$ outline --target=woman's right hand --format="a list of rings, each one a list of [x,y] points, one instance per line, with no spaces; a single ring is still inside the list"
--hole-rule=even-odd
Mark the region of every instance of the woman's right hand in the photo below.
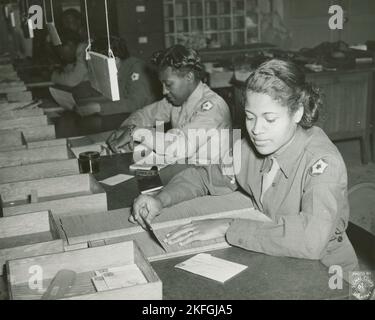
[[[133,128],[129,127],[123,127],[113,131],[109,138],[108,138],[106,142],[112,152],[116,153],[120,153],[122,151],[128,152],[132,152],[134,147],[133,145],[133,141],[132,134]]]
[[[140,195],[134,200],[132,212],[128,220],[133,223],[139,223],[145,230],[149,229],[147,227],[155,217],[159,215],[163,207],[161,201],[151,196],[145,195]]]

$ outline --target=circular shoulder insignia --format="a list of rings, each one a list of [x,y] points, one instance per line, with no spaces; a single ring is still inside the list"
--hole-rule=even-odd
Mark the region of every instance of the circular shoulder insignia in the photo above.
[[[322,174],[328,166],[327,161],[326,163],[323,159],[319,159],[310,169],[309,172],[311,176],[316,176]]]
[[[205,101],[202,105],[202,110],[204,111],[208,111],[213,107],[213,103],[210,101]]]
[[[139,80],[139,73],[133,72],[131,76],[132,81],[136,81]]]

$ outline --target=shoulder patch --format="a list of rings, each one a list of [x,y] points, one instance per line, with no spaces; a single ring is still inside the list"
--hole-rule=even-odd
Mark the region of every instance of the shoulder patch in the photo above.
[[[324,173],[325,169],[328,167],[328,163],[322,159],[319,159],[318,161],[313,164],[309,171],[310,175],[312,176],[316,176],[321,174]]]
[[[134,81],[140,80],[139,79],[139,75],[140,77],[139,73],[133,72],[131,76],[131,80]]]
[[[205,101],[202,105],[202,110],[204,111],[208,111],[213,107],[213,103],[210,101]]]

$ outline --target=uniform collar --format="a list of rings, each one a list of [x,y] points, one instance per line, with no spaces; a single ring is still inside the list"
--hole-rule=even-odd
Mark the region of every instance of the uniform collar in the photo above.
[[[295,165],[300,156],[303,152],[304,146],[306,143],[307,137],[304,129],[299,126],[298,125],[296,131],[293,137],[288,143],[281,151],[271,155],[265,157],[260,170],[262,173],[268,170],[270,166],[271,158],[275,158],[280,167],[281,172],[282,171],[286,178],[288,178],[295,167]]]
[[[194,90],[188,98],[183,104],[182,107],[188,111],[190,111],[190,109],[195,109],[197,102],[202,98],[204,90],[204,84],[200,81],[196,88]]]

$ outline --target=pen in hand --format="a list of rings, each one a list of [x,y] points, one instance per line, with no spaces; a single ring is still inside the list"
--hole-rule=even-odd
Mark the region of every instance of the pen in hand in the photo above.
[[[143,213],[147,212],[148,215],[149,211],[147,207],[147,204],[144,204],[140,210],[140,214],[143,221],[145,225],[148,230],[153,231],[153,229],[151,225],[147,220],[148,219],[144,217]]]

